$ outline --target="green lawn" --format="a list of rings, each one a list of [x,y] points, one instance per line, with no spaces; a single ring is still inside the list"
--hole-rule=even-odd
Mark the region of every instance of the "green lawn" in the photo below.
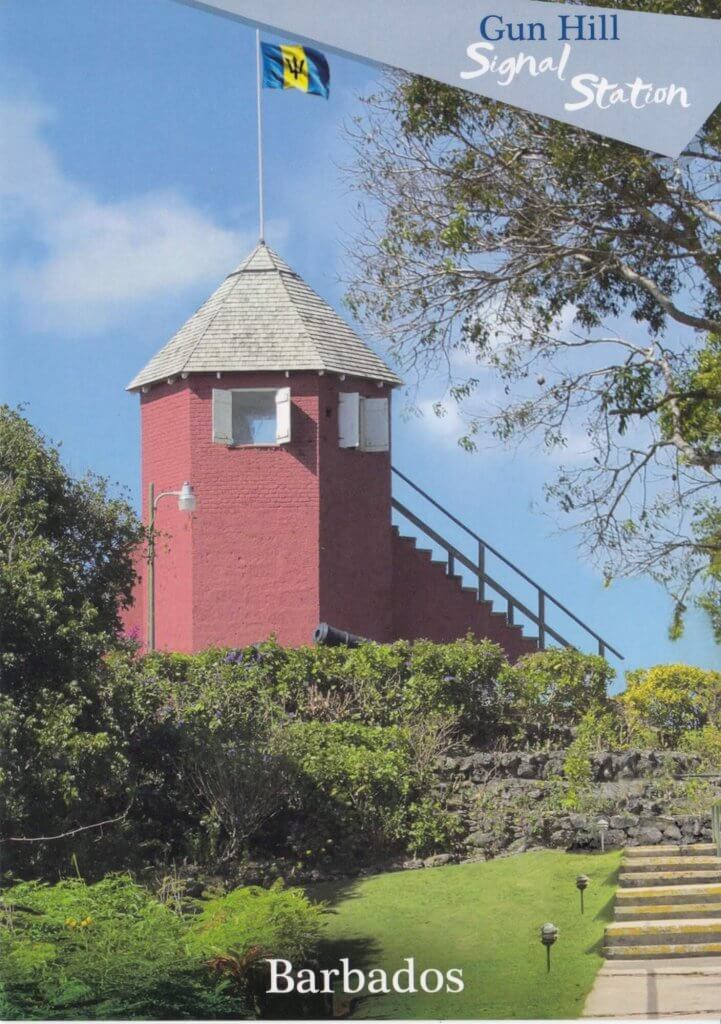
[[[353,883],[312,886],[311,896],[329,902],[326,938],[322,953],[323,966],[336,966],[339,957],[348,956],[353,967],[397,970],[406,957],[415,957],[417,968],[462,968],[465,990],[459,994],[376,995],[363,998],[353,1004],[353,1016],[393,1018],[578,1018],[601,962],[600,950],[605,923],[610,919],[620,857],[618,853],[591,855],[544,851],[480,863],[381,875]],[[561,934],[552,952],[552,972],[547,976],[545,952],[538,938],[539,927],[548,920],[558,925]],[[585,897],[585,915],[581,917],[576,875],[587,874],[591,881]]]

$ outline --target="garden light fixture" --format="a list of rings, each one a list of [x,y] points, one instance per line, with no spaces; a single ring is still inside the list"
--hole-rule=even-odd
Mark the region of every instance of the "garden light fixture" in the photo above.
[[[584,892],[589,884],[589,878],[585,875],[581,874],[577,876],[576,882],[576,886],[580,894],[581,914],[584,914]]]
[[[605,852],[605,836],[610,827],[609,821],[606,818],[602,817],[598,819],[597,826],[599,831],[601,848],[601,853]]]
[[[191,513],[195,511],[197,502],[195,494],[190,483],[186,481],[183,485],[180,492],[178,492],[178,507],[180,511]]]
[[[178,501],[178,508],[181,512],[192,513],[196,510],[197,502],[195,493],[190,483],[186,480],[179,491],[168,491],[162,492],[156,496],[153,482],[149,484],[148,503],[149,516],[148,531],[148,545],[147,558],[148,564],[147,587],[147,648],[149,653],[155,649],[155,520],[157,507],[161,499],[168,497],[176,497]]]
[[[541,927],[540,934],[541,942],[546,947],[547,959],[547,973],[550,973],[551,961],[551,948],[558,939],[559,929],[552,923],[548,922]]]

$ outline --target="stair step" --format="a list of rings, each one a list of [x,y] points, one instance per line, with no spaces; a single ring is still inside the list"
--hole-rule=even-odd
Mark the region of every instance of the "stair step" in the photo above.
[[[708,869],[701,871],[690,871],[674,870],[651,872],[621,872],[619,879],[619,885],[624,888],[633,887],[647,887],[654,884],[659,886],[674,885],[693,885],[697,884],[721,882],[721,869]]]
[[[632,945],[666,945],[686,942],[695,943],[721,943],[721,917],[707,919],[692,918],[687,920],[669,919],[615,922],[607,925],[605,931],[605,946],[609,948]]]
[[[631,904],[627,905],[619,905],[615,907],[615,915],[616,921],[638,921],[654,919],[661,920],[710,918],[721,918],[721,897],[712,902],[702,903],[691,902],[671,904],[649,902],[642,905]]]
[[[641,859],[663,855],[670,852],[674,852],[683,857],[712,856],[718,856],[716,845],[712,843],[698,843],[687,845],[674,844],[661,844],[654,846],[627,847],[624,852],[626,860],[641,858]]]
[[[659,959],[690,957],[708,957],[721,955],[721,943],[681,943],[681,944],[604,947],[603,953],[607,960],[616,960]]]
[[[699,903],[706,902],[713,903],[721,901],[721,884],[695,884],[637,887],[631,887],[624,889],[619,889],[616,894],[616,905],[620,907],[626,905],[640,905],[647,902],[671,904],[693,902]]]
[[[403,542],[408,544],[415,549],[417,545],[417,539],[413,536],[402,534],[398,532],[399,539]]]
[[[700,855],[690,858],[676,853],[645,858],[631,858],[627,864],[624,860],[623,867],[627,867],[634,872],[651,872],[669,870],[700,871],[705,870],[721,870],[721,857]]]

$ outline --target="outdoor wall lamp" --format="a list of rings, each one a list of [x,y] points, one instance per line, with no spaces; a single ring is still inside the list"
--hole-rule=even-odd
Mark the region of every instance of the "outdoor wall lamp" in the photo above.
[[[181,512],[190,513],[195,511],[197,504],[196,496],[190,483],[185,481],[179,491],[163,491],[156,496],[153,482],[149,484],[148,506],[149,510],[148,536],[147,613],[147,647],[149,652],[155,650],[155,520],[157,507],[161,499],[168,497],[176,497],[178,501],[178,508]]]
[[[584,914],[584,892],[589,884],[589,878],[585,875],[581,874],[577,876],[576,882],[576,886],[580,894],[581,914]]]
[[[551,963],[551,948],[558,939],[559,929],[552,923],[548,922],[541,927],[540,934],[541,941],[546,948],[547,958],[547,973],[550,973]]]

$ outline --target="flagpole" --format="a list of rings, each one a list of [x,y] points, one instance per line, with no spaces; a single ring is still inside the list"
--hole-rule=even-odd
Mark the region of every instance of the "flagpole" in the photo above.
[[[260,30],[256,29],[257,100],[257,133],[258,167],[259,209],[259,241],[264,242],[265,227],[264,222],[264,178],[263,155],[263,132],[262,109],[262,78],[261,59]]]

